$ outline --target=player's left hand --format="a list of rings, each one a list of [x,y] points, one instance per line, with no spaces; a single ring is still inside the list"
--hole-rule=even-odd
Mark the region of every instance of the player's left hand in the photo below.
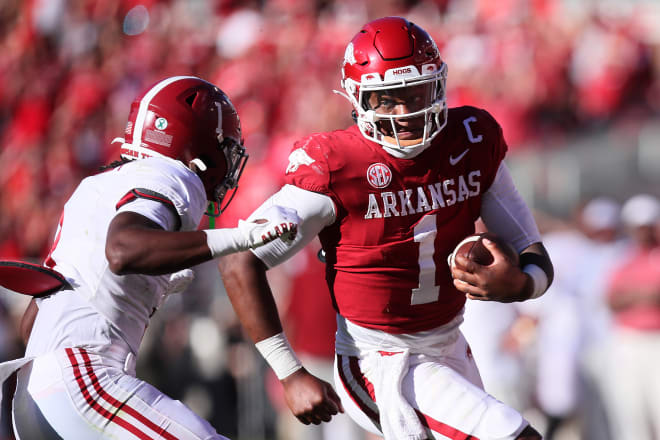
[[[525,299],[526,284],[530,282],[529,278],[509,256],[499,248],[497,244],[484,238],[483,243],[493,255],[494,261],[489,265],[481,265],[463,255],[456,255],[454,264],[451,268],[454,286],[460,291],[466,294],[467,298],[475,300],[506,302],[521,301]]]

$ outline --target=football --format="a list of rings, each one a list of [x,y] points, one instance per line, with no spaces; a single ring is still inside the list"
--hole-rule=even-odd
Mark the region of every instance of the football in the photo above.
[[[468,236],[459,243],[454,250],[448,257],[448,263],[450,267],[454,267],[454,260],[456,255],[462,255],[481,265],[490,265],[494,261],[494,257],[488,249],[483,243],[482,239],[487,238],[496,243],[504,253],[508,256],[517,264],[519,260],[519,255],[511,245],[492,232],[485,232],[483,233],[476,233]]]

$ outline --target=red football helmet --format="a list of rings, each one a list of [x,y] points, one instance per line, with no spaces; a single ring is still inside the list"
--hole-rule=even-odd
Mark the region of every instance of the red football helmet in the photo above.
[[[418,26],[400,17],[385,17],[368,23],[356,34],[346,48],[342,70],[342,87],[347,93],[336,92],[346,97],[353,105],[358,126],[365,137],[382,145],[392,154],[401,157],[413,157],[425,149],[444,127],[447,121],[447,109],[445,89],[447,67],[440,57],[437,46],[429,34]],[[405,112],[394,108],[403,103]]]
[[[136,159],[155,156],[163,156],[179,160],[196,172],[202,181],[209,201],[217,203],[217,215],[225,209],[232,197],[222,204],[228,192],[236,189],[248,156],[243,145],[240,122],[237,112],[226,94],[216,86],[199,78],[190,76],[177,76],[164,79],[150,88],[132,103],[124,137],[113,140],[121,143],[121,158]]]

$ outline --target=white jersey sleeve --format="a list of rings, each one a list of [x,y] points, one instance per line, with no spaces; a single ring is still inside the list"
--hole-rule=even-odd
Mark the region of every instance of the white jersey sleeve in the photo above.
[[[270,268],[276,266],[292,256],[315,238],[321,230],[335,221],[336,215],[335,205],[330,197],[287,184],[267,200],[249,216],[248,220],[258,219],[261,213],[271,206],[276,205],[291,208],[296,210],[301,221],[298,227],[298,233],[293,244],[288,245],[280,240],[276,240],[251,251]]]
[[[131,162],[121,167],[117,171],[122,177],[122,187],[125,192],[120,195],[121,199],[117,201],[117,209],[126,206],[131,211],[134,200],[143,199],[160,202],[180,218],[174,220],[180,223],[180,230],[193,230],[197,228],[207,204],[205,191],[201,181],[194,173],[179,161],[166,158],[155,157]],[[158,222],[157,218],[149,217],[149,209],[147,209],[146,215],[153,220]],[[161,217],[159,213],[154,217]]]
[[[167,207],[163,202],[157,201],[150,199],[138,198],[117,208],[117,213],[129,211],[136,213],[146,217],[160,226],[165,230],[170,231],[176,231],[180,225],[179,215]]]
[[[481,209],[481,217],[488,230],[496,234],[511,244],[519,252],[534,243],[541,241],[541,237],[533,215],[517,190],[509,171],[503,161],[498,170],[493,183],[483,197]]]

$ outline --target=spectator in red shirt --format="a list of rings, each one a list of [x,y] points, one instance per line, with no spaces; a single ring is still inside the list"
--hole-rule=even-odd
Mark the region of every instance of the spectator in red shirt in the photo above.
[[[622,211],[622,219],[630,231],[634,244],[633,250],[613,273],[610,281],[608,297],[614,318],[614,332],[612,342],[611,376],[610,380],[612,393],[609,402],[615,439],[655,440],[660,430],[660,371],[657,367],[660,361],[660,201],[652,195],[637,195],[626,201]]]

